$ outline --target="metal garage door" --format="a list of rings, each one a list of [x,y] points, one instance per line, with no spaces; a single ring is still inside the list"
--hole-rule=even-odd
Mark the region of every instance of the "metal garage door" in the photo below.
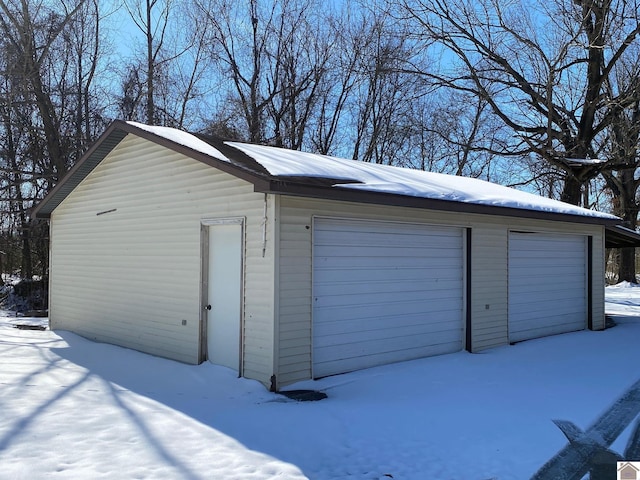
[[[383,364],[457,351],[463,349],[463,241],[461,228],[396,223],[317,218],[314,222],[313,267],[313,356],[314,378],[336,374]]]
[[[584,329],[587,321],[586,268],[586,237],[576,235],[557,235],[533,233],[519,233],[511,232],[509,239],[509,340],[513,342]]]

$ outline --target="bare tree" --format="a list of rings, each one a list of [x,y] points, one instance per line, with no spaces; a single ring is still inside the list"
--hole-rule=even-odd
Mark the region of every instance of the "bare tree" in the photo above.
[[[637,44],[640,29],[638,6],[631,1],[561,0],[535,5],[516,2],[503,3],[489,0],[470,1],[462,0],[402,0],[401,14],[413,23],[422,40],[442,50],[442,67],[436,72],[421,72],[440,85],[470,93],[487,102],[493,112],[512,133],[512,138],[494,153],[521,157],[533,153],[564,173],[561,200],[576,204],[583,202],[583,186],[602,171],[607,165],[597,161],[601,152],[601,137],[615,119],[619,110],[626,108],[632,103],[635,92],[627,89],[615,90],[608,88],[609,80],[618,63],[628,55],[629,46]]]
[[[156,123],[155,98],[155,82],[158,68],[157,67],[160,53],[162,49],[169,20],[170,1],[152,0],[143,0],[139,1],[125,1],[124,4],[137,28],[141,31],[145,39],[145,78],[144,83],[145,87],[145,104],[146,122],[152,125]]]
[[[462,176],[480,178],[500,183],[513,183],[518,181],[508,167],[513,162],[504,162],[492,152],[500,148],[501,136],[500,126],[495,120],[487,103],[480,98],[459,91],[445,90],[430,95],[428,101],[422,102],[415,113],[422,116],[411,120],[416,129],[410,156],[414,168]]]
[[[203,105],[208,105],[208,97],[212,94],[213,88],[207,82],[206,73],[210,68],[211,61],[208,50],[207,42],[209,33],[207,22],[202,22],[197,10],[183,4],[180,16],[181,21],[177,24],[180,29],[190,33],[183,35],[185,44],[181,49],[180,61],[175,63],[172,77],[174,77],[172,101],[176,105],[172,108],[175,126],[179,128],[184,128],[186,124],[203,117]],[[167,105],[171,102],[167,100]]]
[[[320,100],[332,53],[331,40],[328,36],[324,13],[318,8],[320,3],[313,0],[279,0],[271,2],[256,0],[233,2],[226,0],[196,0],[201,17],[208,22],[211,51],[219,77],[227,80],[228,88],[219,94],[221,109],[214,122],[217,131],[238,134],[247,141],[267,143],[298,149],[305,143],[316,108]],[[241,125],[233,117],[241,119]]]
[[[102,47],[102,17],[97,0],[87,0],[76,14],[74,19],[65,33],[65,41],[62,48],[68,50],[69,62],[74,77],[72,84],[75,91],[75,101],[69,103],[75,117],[75,159],[79,158],[88,144],[93,141],[104,127],[106,122],[101,108],[97,106],[96,78],[100,61],[103,54]]]
[[[46,4],[26,1],[8,3],[4,0],[0,0],[0,10],[4,13],[0,17],[0,30],[10,46],[15,51],[16,67],[21,70],[15,73],[21,76],[33,97],[42,122],[43,132],[46,139],[48,154],[52,166],[51,177],[52,181],[57,181],[66,171],[68,167],[64,153],[59,125],[59,118],[43,79],[43,67],[57,38],[71,21],[76,13],[84,4],[84,0],[78,0],[70,6],[60,1],[60,11],[48,9]],[[40,14],[35,19],[32,15],[32,11]]]
[[[322,81],[317,84],[317,102],[308,126],[310,139],[310,147],[321,154],[328,154],[343,151],[348,155],[346,146],[350,122],[349,105],[359,89],[360,76],[358,71],[365,55],[367,42],[366,38],[369,27],[369,16],[360,11],[352,12],[347,9],[342,11],[332,12],[327,16],[325,26],[326,50],[329,54]]]
[[[46,225],[29,217],[34,203],[50,190],[74,163],[100,126],[96,124],[95,96],[90,93],[96,69],[99,38],[97,3],[81,1],[69,2],[8,1],[0,0],[0,103],[0,185],[4,194],[0,214],[0,226],[3,238],[12,256],[16,249],[10,245],[20,243],[20,270],[23,277],[31,277],[36,270],[43,275],[47,270]]]
[[[328,38],[324,18],[310,10],[311,2],[305,1],[295,6],[295,12],[290,10],[288,15],[284,15],[278,23],[278,30],[274,34],[274,40],[266,51],[267,83],[276,87],[266,108],[268,123],[273,129],[273,144],[297,150],[302,147],[309,133],[309,125],[319,100],[323,84],[327,75],[329,63],[333,54],[331,42]]]
[[[399,29],[391,30],[383,15],[373,13],[364,38],[365,42],[363,46],[364,53],[356,67],[360,69],[357,95],[355,99],[355,118],[353,158],[369,162],[393,164],[397,163],[395,154],[401,154],[412,129],[406,120],[410,118],[411,106],[424,92],[420,87],[416,88],[416,82],[420,80],[418,76],[404,73],[404,60],[410,56],[407,31]]]
[[[245,2],[230,2],[223,0],[196,0],[196,5],[204,21],[209,24],[211,31],[210,41],[212,57],[222,66],[222,75],[229,78],[233,86],[233,93],[227,92],[227,102],[229,107],[233,102],[238,108],[238,115],[243,119],[246,126],[246,139],[253,142],[261,142],[265,140],[264,118],[266,109],[276,86],[271,85],[271,92],[267,93],[265,89],[264,63],[266,55],[268,36],[276,19],[278,2],[274,2],[271,7],[265,10],[261,9],[258,0],[249,0]]]
[[[640,167],[640,156],[638,150],[640,143],[640,61],[631,63],[621,64],[615,73],[615,80],[620,89],[637,92],[634,101],[623,110],[618,108],[615,113],[615,119],[609,127],[606,148],[606,154],[615,170],[602,172],[606,185],[612,194],[613,213],[621,217],[626,227],[636,231],[638,224],[638,214],[640,210],[640,198],[638,198],[638,190],[640,186],[640,176],[638,176],[638,167]],[[620,252],[618,276],[618,280],[637,283],[635,263],[635,248],[622,248]]]

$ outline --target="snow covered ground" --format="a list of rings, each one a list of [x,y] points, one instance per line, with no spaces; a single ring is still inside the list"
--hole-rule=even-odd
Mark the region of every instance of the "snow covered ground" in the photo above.
[[[603,332],[579,332],[502,347],[476,354],[460,353],[392,365],[296,385],[292,388],[312,388],[326,392],[329,398],[318,402],[296,402],[266,391],[259,383],[235,377],[228,369],[211,365],[189,366],[105,344],[94,343],[67,332],[20,330],[14,324],[41,324],[41,319],[14,318],[6,311],[0,319],[0,479],[300,479],[527,479],[566,443],[552,419],[569,419],[584,429],[640,375],[640,288],[622,285],[607,288],[607,312],[615,315],[618,325]],[[628,429],[612,447],[620,452],[624,448]]]

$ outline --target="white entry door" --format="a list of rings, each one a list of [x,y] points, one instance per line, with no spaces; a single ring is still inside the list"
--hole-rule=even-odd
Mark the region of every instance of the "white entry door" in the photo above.
[[[207,328],[207,350],[208,358],[211,363],[226,366],[239,372],[240,364],[241,340],[242,269],[242,223],[223,223],[208,226],[208,272],[207,299],[208,303]]]

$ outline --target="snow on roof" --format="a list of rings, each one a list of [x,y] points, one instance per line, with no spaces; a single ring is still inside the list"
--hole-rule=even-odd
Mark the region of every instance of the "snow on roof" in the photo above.
[[[611,219],[618,219],[613,215],[583,208],[562,202],[474,178],[456,176],[405,168],[369,163],[323,155],[272,147],[235,142],[225,142],[226,145],[236,148],[264,167],[272,177],[309,177],[328,178],[336,180],[335,188],[359,190],[457,202],[573,215]],[[213,146],[191,134],[173,128],[150,126],[134,122],[126,123],[223,161],[230,162],[229,158]]]
[[[336,188],[355,189],[451,201],[575,215],[616,219],[613,215],[595,211],[474,178],[456,176],[344,159],[277,148],[233,142],[226,142],[251,157],[267,169],[272,176],[313,176],[340,179],[357,183],[335,184]]]
[[[228,159],[217,149],[204,141],[199,139],[191,134],[174,128],[157,126],[152,126],[132,121],[128,121],[125,123],[149,132],[172,141],[178,144],[192,149],[199,152],[209,155],[222,160],[228,161]]]

